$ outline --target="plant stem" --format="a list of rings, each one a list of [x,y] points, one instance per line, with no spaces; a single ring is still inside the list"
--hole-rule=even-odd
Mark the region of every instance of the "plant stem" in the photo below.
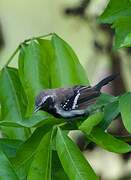
[[[8,60],[4,66],[5,67],[9,65],[9,64],[17,53],[19,51],[20,45],[15,49],[15,50]]]

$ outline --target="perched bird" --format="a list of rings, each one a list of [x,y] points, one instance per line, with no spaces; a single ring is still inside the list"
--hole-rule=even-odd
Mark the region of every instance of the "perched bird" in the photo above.
[[[88,116],[89,112],[88,111],[88,107],[96,102],[97,97],[100,96],[101,92],[100,93],[101,88],[107,84],[111,81],[115,79],[117,75],[112,75],[110,76],[109,76],[100,81],[99,83],[92,87],[90,86],[84,86],[78,85],[71,87],[67,88],[63,88],[51,89],[44,90],[36,97],[35,106],[35,112],[39,111],[37,110],[42,110],[47,112],[51,114],[56,117],[63,118],[72,118],[79,117]]]

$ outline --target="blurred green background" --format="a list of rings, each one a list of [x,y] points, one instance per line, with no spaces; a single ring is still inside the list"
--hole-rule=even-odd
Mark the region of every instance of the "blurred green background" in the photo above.
[[[107,75],[112,73],[119,72],[121,77],[110,86],[104,88],[104,91],[113,93],[113,94],[117,95],[131,88],[131,83],[129,83],[131,68],[131,64],[129,60],[131,56],[130,48],[114,51],[113,48],[114,33],[109,26],[103,26],[98,24],[97,18],[102,12],[108,2],[107,0],[65,0],[67,1],[61,0],[25,0],[21,1],[13,0],[12,1],[6,0],[0,0],[0,68],[2,68],[18,44],[26,39],[36,36],[47,34],[52,32],[56,33],[69,43],[76,53],[81,63],[85,69],[89,80],[91,84],[94,84]],[[83,140],[79,138],[79,133],[72,132],[71,136],[78,144],[96,171],[100,175],[102,180],[111,180],[126,179],[130,180],[131,176],[127,177],[131,172],[131,154],[123,156],[108,152],[95,147],[93,150],[86,150],[81,148]],[[119,133],[124,134],[125,132],[121,124],[117,122],[115,130]],[[12,66],[16,66],[17,62],[16,58],[11,64]],[[114,128],[110,130],[114,133]]]

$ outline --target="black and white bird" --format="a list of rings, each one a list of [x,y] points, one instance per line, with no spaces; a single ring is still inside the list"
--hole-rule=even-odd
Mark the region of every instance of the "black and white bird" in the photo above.
[[[63,118],[72,118],[79,117],[88,116],[88,107],[96,102],[97,97],[100,96],[101,92],[100,91],[102,87],[106,85],[111,81],[115,79],[117,75],[112,75],[110,76],[109,76],[100,81],[99,83],[92,87],[90,86],[84,86],[78,85],[71,87],[67,88],[63,88],[51,89],[44,90],[36,97],[35,106],[35,112],[39,111],[37,110],[42,110],[47,112],[51,114],[56,117]]]

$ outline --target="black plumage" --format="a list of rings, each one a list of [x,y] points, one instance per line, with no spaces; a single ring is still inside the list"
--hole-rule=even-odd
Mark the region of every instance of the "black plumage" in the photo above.
[[[111,75],[100,81],[99,83],[92,87],[90,86],[83,86],[79,85],[67,88],[63,88],[51,89],[43,90],[36,98],[35,107],[35,111],[42,110],[47,112],[55,116],[55,117],[70,118],[78,117],[88,115],[88,107],[96,102],[97,97],[100,96],[101,92],[100,93],[101,88],[107,84],[111,81],[115,79],[117,75]]]

